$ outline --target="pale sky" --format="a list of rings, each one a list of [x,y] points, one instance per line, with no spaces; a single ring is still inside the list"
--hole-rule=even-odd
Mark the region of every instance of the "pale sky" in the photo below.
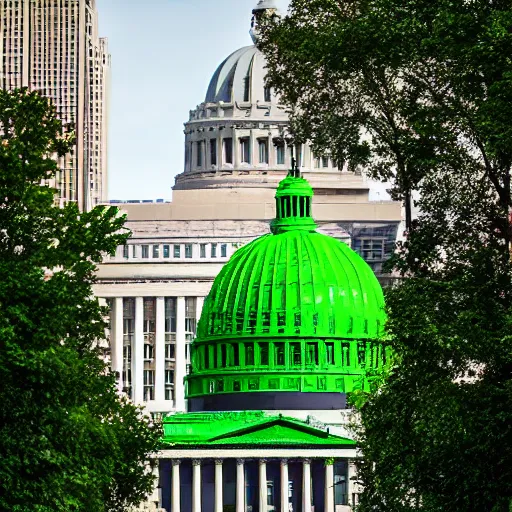
[[[218,65],[231,53],[241,47],[252,44],[249,34],[252,9],[258,0],[131,0],[97,0],[100,36],[108,38],[112,62],[112,77],[109,138],[109,199],[170,199],[174,176],[182,171],[184,148],[183,123],[188,120],[189,111],[204,100],[209,81]],[[285,11],[289,0],[278,0],[280,7]]]

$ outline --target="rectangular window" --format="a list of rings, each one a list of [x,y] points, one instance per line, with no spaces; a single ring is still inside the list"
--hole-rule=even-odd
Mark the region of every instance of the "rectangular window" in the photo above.
[[[153,245],[152,250],[152,257],[155,258],[159,258],[159,245]]]
[[[268,156],[268,139],[258,139],[259,161],[259,163],[264,164],[268,164],[269,159]]]
[[[250,156],[250,141],[249,137],[239,138],[240,150],[240,158],[242,163],[246,163],[250,164],[251,163]]]
[[[285,364],[285,344],[282,342],[278,342],[274,343],[274,364],[277,366],[284,366]]]
[[[135,260],[137,257],[137,247],[138,246],[134,245],[132,247],[132,256]]]
[[[322,166],[323,168],[327,168],[329,165],[329,158],[327,157],[322,157]]]
[[[303,153],[302,155],[303,148],[302,144],[297,144],[295,147],[295,154],[296,164],[298,167],[302,167]]]
[[[169,385],[166,385],[165,390],[165,400],[168,401],[173,401],[174,399],[174,392],[173,388]]]
[[[251,343],[246,343],[244,344],[245,352],[245,364],[249,366],[255,365],[254,364],[254,345]]]
[[[129,247],[128,245],[124,245],[123,248],[123,258],[125,259],[129,259]]]
[[[327,342],[325,343],[326,353],[326,361],[327,365],[333,365],[335,364],[334,353],[334,343],[332,342]]]
[[[206,258],[206,244],[200,244],[200,258]]]
[[[213,165],[217,165],[217,139],[210,139],[210,163],[213,167]]]
[[[276,147],[276,157],[277,165],[284,165],[285,163],[285,147],[284,143],[279,143]]]
[[[185,244],[185,258],[189,258],[188,259],[192,258],[192,244]]]
[[[317,343],[307,343],[306,346],[306,363],[312,365],[318,365],[318,347]]]
[[[290,364],[294,366],[301,366],[301,348],[300,343],[290,343]]]
[[[233,139],[231,138],[224,138],[223,141],[223,151],[224,163],[229,164],[233,164]]]
[[[212,243],[211,246],[211,258],[216,258],[217,256],[217,245],[216,243]]]
[[[227,244],[221,244],[221,256],[222,258],[226,258],[227,256]]]
[[[168,385],[173,385],[174,383],[174,370],[166,370],[165,373],[165,384]]]
[[[175,244],[173,248],[173,252],[174,258],[180,258],[181,252],[181,246],[177,244]]]
[[[260,365],[264,366],[268,366],[269,364],[269,355],[268,344],[266,343],[260,343],[259,345],[260,359]]]
[[[335,505],[347,505],[348,503],[347,487],[348,479],[348,465],[346,461],[334,462],[334,481],[335,501]]]
[[[171,360],[175,359],[175,344],[173,343],[166,343],[165,348],[165,359],[167,360]]]
[[[196,166],[198,167],[202,167],[203,163],[203,143],[204,142],[200,141],[196,143]]]
[[[264,89],[264,101],[267,102],[271,102],[271,88],[267,86],[265,86]]]
[[[143,245],[141,246],[142,254],[142,258],[145,259],[149,258],[149,245]]]
[[[320,159],[319,157],[315,157],[314,160],[314,168],[320,168]]]
[[[163,245],[163,257],[166,258],[170,258],[170,246],[168,245]]]
[[[197,302],[195,297],[185,297],[185,335],[186,341],[191,341],[195,338],[196,332],[196,327],[197,319],[196,310]]]

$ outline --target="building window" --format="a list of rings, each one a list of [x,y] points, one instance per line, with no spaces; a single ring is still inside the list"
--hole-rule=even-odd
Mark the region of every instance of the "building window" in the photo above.
[[[264,366],[268,366],[269,364],[269,357],[268,344],[266,343],[261,343],[257,345],[259,345],[260,359],[260,365]]]
[[[314,168],[320,168],[320,157],[315,157],[314,160]]]
[[[254,365],[254,345],[251,343],[246,343],[244,344],[245,352],[245,365],[250,366]]]
[[[141,246],[142,254],[142,258],[144,259],[148,259],[149,257],[149,245],[143,245]]]
[[[154,370],[144,370],[144,401],[154,400],[154,386],[155,388]]]
[[[156,259],[157,258],[159,258],[159,245],[153,245],[152,250],[152,257]]]
[[[132,247],[132,258],[136,259],[137,257],[137,247],[138,246],[134,245]]]
[[[302,167],[303,157],[303,145],[301,144],[297,144],[295,147],[295,154],[296,164],[298,167]]]
[[[124,245],[123,248],[123,258],[125,259],[129,259],[129,247],[128,245]]]
[[[173,252],[174,258],[180,258],[181,254],[181,247],[179,244],[175,244],[173,247]]]
[[[217,139],[210,139],[210,163],[213,167],[213,165],[217,165]]]
[[[250,141],[249,137],[244,137],[239,139],[240,149],[240,158],[242,163],[246,163],[250,164],[251,163],[250,158]]]
[[[192,244],[185,244],[185,258],[189,258],[188,259],[192,258]]]
[[[122,374],[123,390],[130,398],[133,398],[132,393],[132,350],[134,339],[135,315],[135,299],[131,298],[125,298],[123,301],[123,370]]]
[[[177,309],[177,299],[174,297],[167,297],[165,300],[165,373],[166,378],[165,389],[165,400],[174,400],[174,383],[172,378],[172,382],[168,383],[168,373],[166,372],[174,371],[174,367],[176,335],[176,325],[177,321],[176,317]]]
[[[335,364],[334,351],[334,343],[332,342],[327,342],[325,343],[326,353],[326,361],[327,365],[333,365]]]
[[[200,258],[206,258],[206,244],[200,244]]]
[[[346,461],[334,462],[334,481],[335,501],[335,505],[347,505],[348,503],[347,487],[348,477],[348,465]]]
[[[221,256],[222,258],[226,258],[227,256],[227,244],[221,244]]]
[[[198,167],[202,167],[203,163],[203,141],[200,141],[196,143],[196,166]]]
[[[329,166],[329,158],[327,157],[322,157],[322,167],[324,168],[328,168]]]
[[[165,384],[168,385],[174,385],[174,370],[166,370],[165,373]]]
[[[301,366],[301,348],[300,343],[290,343],[290,364],[294,366]]]
[[[264,101],[267,102],[271,102],[271,87],[265,86],[264,89]]]
[[[175,344],[173,343],[166,343],[165,348],[165,357],[166,361],[169,361],[175,359]]]
[[[274,343],[274,364],[277,366],[284,366],[285,364],[285,344],[282,342],[278,342]]]
[[[163,245],[163,257],[166,258],[170,258],[170,246],[168,245]]]
[[[307,343],[306,346],[306,363],[310,365],[318,365],[318,347],[317,343]]]
[[[281,142],[276,145],[276,157],[277,165],[284,165],[285,163],[285,147],[284,143]]]
[[[223,151],[224,163],[229,164],[233,164],[233,139],[231,138],[224,138],[223,141]]]
[[[268,164],[269,159],[268,150],[268,139],[258,139],[259,161],[260,164]]]
[[[211,258],[216,258],[217,256],[217,245],[216,243],[212,243],[211,246]]]
[[[196,332],[196,326],[197,320],[196,309],[197,301],[195,297],[185,297],[185,333],[186,341],[190,342],[195,338]]]

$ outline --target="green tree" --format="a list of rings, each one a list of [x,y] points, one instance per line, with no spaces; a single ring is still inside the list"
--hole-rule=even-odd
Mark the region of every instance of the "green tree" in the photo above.
[[[101,342],[105,337],[106,308],[102,308],[92,294],[96,265],[105,253],[112,253],[127,237],[123,219],[115,208],[98,207],[89,212],[80,212],[73,202],[60,209],[54,205],[55,190],[42,184],[55,177],[57,169],[55,156],[64,155],[69,150],[73,135],[64,130],[50,101],[35,93],[25,89],[9,92],[0,90],[0,388],[0,509],[16,512],[84,511],[91,512],[121,511],[141,501],[152,486],[153,478],[144,464],[155,452],[161,429],[117,392],[115,377],[104,362]]]
[[[510,173],[512,161],[512,59],[512,3],[508,0],[475,0],[467,3],[448,0],[292,0],[288,17],[281,19],[260,19],[263,33],[261,46],[269,61],[269,81],[291,110],[293,130],[297,138],[311,141],[318,152],[330,152],[336,159],[364,166],[374,177],[391,180],[394,196],[407,202],[412,190],[419,190],[420,216],[414,221],[407,215],[408,237],[391,263],[408,279],[386,292],[388,320],[386,343],[393,352],[393,363],[372,394],[354,397],[361,416],[357,433],[364,458],[359,474],[364,488],[359,511],[508,511],[511,505],[512,431],[512,346],[511,341],[512,273],[510,261]]]

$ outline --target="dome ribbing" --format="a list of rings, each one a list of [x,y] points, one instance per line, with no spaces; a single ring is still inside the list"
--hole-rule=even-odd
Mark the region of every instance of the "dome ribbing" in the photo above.
[[[205,302],[198,328],[197,337],[192,346],[192,372],[187,378],[187,396],[191,398],[214,394],[305,392],[330,393],[345,393],[368,385],[366,371],[384,363],[385,355],[378,341],[382,334],[385,321],[384,301],[381,287],[372,270],[362,258],[345,244],[333,238],[316,232],[311,210],[313,192],[308,182],[293,173],[280,183],[276,196],[276,217],[271,226],[272,234],[262,236],[236,252],[217,277]]]

